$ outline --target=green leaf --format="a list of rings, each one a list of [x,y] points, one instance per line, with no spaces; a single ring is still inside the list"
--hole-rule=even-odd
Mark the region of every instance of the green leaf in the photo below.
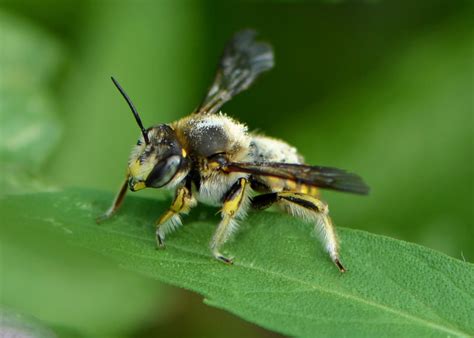
[[[49,90],[51,79],[59,67],[62,54],[60,46],[52,37],[24,21],[0,12],[0,32],[2,32],[2,40],[0,58],[1,71],[0,82],[0,123],[1,127],[0,148],[0,170],[2,174],[0,178],[1,193],[15,193],[44,188],[44,184],[36,178],[36,174],[59,139],[60,133],[60,126],[56,114],[56,107],[52,96]]]
[[[84,248],[74,247],[67,243],[62,233],[55,231],[53,218],[47,217],[43,220],[49,226],[41,227],[41,221],[36,220],[33,212],[27,222],[17,224],[18,220],[4,215],[2,210],[2,223],[0,245],[1,251],[0,268],[0,304],[37,317],[57,333],[61,332],[68,337],[72,335],[97,336],[114,336],[132,331],[161,317],[169,299],[159,283],[118,267],[105,257]],[[11,215],[20,212],[22,205],[17,205],[7,212]]]
[[[243,224],[234,241],[227,246],[225,251],[235,257],[235,265],[227,266],[214,260],[208,251],[208,243],[218,218],[214,209],[197,208],[185,221],[185,225],[167,239],[167,250],[157,251],[155,247],[153,221],[168,204],[150,199],[129,197],[119,215],[108,224],[96,225],[93,219],[107,207],[113,196],[107,193],[88,190],[68,190],[58,193],[46,193],[16,196],[2,201],[1,211],[8,224],[21,224],[35,233],[45,228],[58,230],[71,242],[94,250],[113,258],[122,266],[166,282],[204,294],[206,303],[229,311],[245,319],[265,327],[288,335],[307,336],[466,336],[474,334],[473,302],[474,266],[420,246],[364,232],[339,228],[342,260],[349,270],[345,275],[339,273],[310,234],[310,227],[291,217],[271,212],[252,213]],[[30,212],[20,214],[9,212],[20,205]]]

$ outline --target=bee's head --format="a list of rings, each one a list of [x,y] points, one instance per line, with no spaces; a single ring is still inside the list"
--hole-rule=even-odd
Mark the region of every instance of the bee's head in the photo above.
[[[148,187],[158,188],[163,187],[173,182],[177,183],[181,177],[185,175],[185,170],[180,170],[186,167],[185,162],[186,154],[184,150],[177,139],[175,131],[169,126],[165,124],[160,125],[146,129],[144,128],[138,113],[130,99],[115,79],[112,76],[112,80],[122,94],[129,105],[141,130],[142,133],[130,156],[128,169],[130,190],[135,191]]]
[[[129,162],[129,183],[131,191],[136,191],[148,187],[159,188],[165,186],[176,178],[181,174],[180,169],[184,167],[184,161],[186,154],[177,139],[175,132],[170,126],[163,124],[149,129],[145,131],[149,142],[146,142],[145,137],[142,135],[133,150]]]

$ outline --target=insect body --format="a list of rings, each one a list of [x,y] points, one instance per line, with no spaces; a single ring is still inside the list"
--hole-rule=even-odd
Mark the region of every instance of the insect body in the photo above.
[[[100,220],[108,219],[118,210],[128,189],[135,191],[145,188],[167,188],[175,190],[175,197],[170,207],[156,222],[156,238],[158,247],[164,247],[165,236],[172,230],[181,225],[181,215],[186,214],[199,202],[220,207],[222,218],[213,236],[210,246],[214,257],[226,263],[233,263],[220,252],[223,245],[237,229],[238,221],[244,218],[249,208],[263,209],[275,204],[291,214],[313,224],[321,236],[327,252],[341,272],[345,270],[339,259],[337,238],[328,211],[328,205],[319,199],[319,187],[361,194],[367,194],[368,188],[358,176],[339,169],[307,165],[295,148],[282,141],[257,134],[249,133],[245,125],[219,112],[222,105],[240,92],[248,88],[259,74],[273,67],[273,52],[268,44],[255,41],[255,32],[247,30],[236,34],[227,45],[222,56],[214,82],[200,106],[190,115],[172,123],[159,125],[145,129],[133,104],[116,80],[111,78],[130,106],[142,133],[129,159],[127,177],[112,205]]]

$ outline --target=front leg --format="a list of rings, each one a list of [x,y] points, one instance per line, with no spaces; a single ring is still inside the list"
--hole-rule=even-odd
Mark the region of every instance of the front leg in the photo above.
[[[118,210],[121,206],[125,197],[128,187],[129,176],[128,173],[125,179],[125,180],[115,198],[112,204],[106,212],[102,215],[96,218],[96,222],[99,223],[103,222],[111,218]]]
[[[169,209],[157,220],[156,225],[156,239],[158,248],[164,248],[164,243],[165,235],[175,229],[182,224],[180,214],[187,214],[190,210],[193,207],[197,204],[196,199],[192,196],[191,187],[181,186],[176,191],[175,197]]]
[[[220,249],[224,243],[228,240],[237,227],[237,218],[244,215],[247,207],[247,200],[246,187],[248,182],[246,178],[240,178],[230,189],[227,193],[224,199],[221,211],[222,219],[215,232],[210,245],[212,252],[215,258],[227,264],[232,264],[232,259],[227,258],[220,253]]]

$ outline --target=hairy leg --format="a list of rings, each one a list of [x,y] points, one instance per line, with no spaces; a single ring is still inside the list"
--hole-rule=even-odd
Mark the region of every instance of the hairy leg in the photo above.
[[[335,264],[342,273],[346,271],[340,261],[338,253],[338,245],[334,227],[330,218],[327,204],[315,197],[310,195],[298,192],[285,191],[279,192],[269,193],[257,196],[252,201],[252,206],[258,209],[263,209],[268,207],[275,203],[277,203],[283,207],[285,211],[308,222],[315,224],[315,230],[320,236],[326,250]]]
[[[157,246],[161,248],[164,247],[164,241],[166,234],[172,231],[181,225],[181,219],[180,214],[185,214],[189,213],[190,209],[195,206],[197,202],[193,196],[190,189],[185,186],[181,186],[176,190],[175,197],[169,209],[157,220],[156,225],[156,236]]]
[[[232,264],[232,259],[224,257],[220,252],[220,249],[225,242],[229,239],[232,234],[237,228],[237,219],[245,216],[248,205],[248,197],[246,192],[248,183],[246,178],[240,178],[230,189],[227,193],[222,206],[221,213],[222,219],[215,232],[211,241],[210,247],[215,258],[228,264]]]

